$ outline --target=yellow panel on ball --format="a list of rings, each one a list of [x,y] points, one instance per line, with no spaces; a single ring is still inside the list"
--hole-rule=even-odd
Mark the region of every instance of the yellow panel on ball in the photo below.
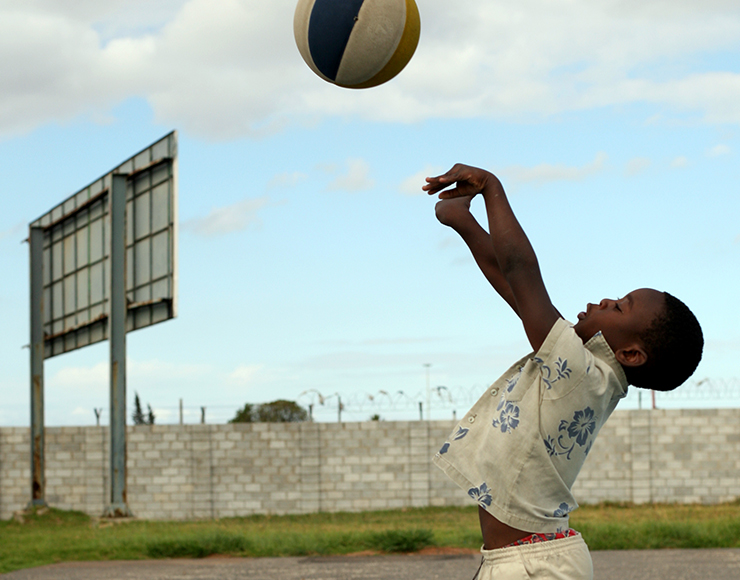
[[[294,17],[294,33],[297,46],[304,60],[315,73],[326,81],[348,88],[368,88],[382,84],[396,76],[411,59],[417,47],[420,35],[420,16],[415,0],[299,0]]]

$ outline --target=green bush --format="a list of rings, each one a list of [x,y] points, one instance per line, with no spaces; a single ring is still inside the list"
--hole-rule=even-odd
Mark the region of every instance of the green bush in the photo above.
[[[146,542],[145,549],[146,554],[152,558],[180,558],[184,557],[201,558],[215,554],[234,554],[246,552],[250,547],[248,540],[242,535],[218,531],[207,534],[180,538],[150,540]]]
[[[387,553],[405,553],[416,552],[426,547],[434,545],[433,533],[427,529],[414,529],[412,530],[390,530],[373,534],[371,537],[370,543],[372,548]]]

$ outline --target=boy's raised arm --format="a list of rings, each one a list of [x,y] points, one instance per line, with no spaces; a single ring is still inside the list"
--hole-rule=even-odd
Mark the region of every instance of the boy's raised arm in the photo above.
[[[491,242],[499,270],[511,291],[514,309],[522,321],[529,341],[535,351],[539,349],[552,327],[560,315],[551,302],[543,281],[534,250],[510,207],[501,183],[494,175],[484,170],[459,164],[443,175],[427,179],[427,184],[422,188],[430,194],[439,194],[439,198],[443,200],[483,194],[489,225]],[[456,186],[446,190],[451,184]]]
[[[435,207],[436,217],[440,222],[456,231],[468,247],[476,263],[485,277],[493,287],[518,315],[517,307],[513,293],[499,266],[489,233],[480,225],[470,211],[471,196],[464,196],[439,201]]]

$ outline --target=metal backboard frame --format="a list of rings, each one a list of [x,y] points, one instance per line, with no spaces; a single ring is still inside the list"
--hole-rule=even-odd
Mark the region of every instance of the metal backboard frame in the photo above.
[[[29,225],[44,230],[43,248],[44,359],[107,339],[109,335],[108,322],[110,311],[110,191],[113,174],[126,174],[126,291],[127,311],[126,330],[130,332],[177,316],[177,135],[172,132],[71,196]]]
[[[129,516],[126,485],[126,332],[175,318],[177,311],[177,134],[173,131],[76,193],[29,225],[31,306],[31,505],[45,505],[43,359],[108,339],[110,344],[110,446],[111,493],[105,516]]]

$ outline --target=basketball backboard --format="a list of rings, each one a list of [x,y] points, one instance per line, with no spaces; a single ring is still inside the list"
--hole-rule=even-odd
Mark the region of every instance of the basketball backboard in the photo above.
[[[126,490],[126,332],[176,317],[177,263],[177,134],[173,131],[76,193],[30,224],[29,231],[30,262],[31,360],[31,505],[45,505],[44,444],[44,359],[108,339],[110,344],[110,500],[104,514],[112,517],[130,516]]]
[[[110,191],[112,176],[116,174],[126,175],[126,295],[127,311],[126,330],[131,331],[173,318],[177,313],[177,134],[173,131],[80,190],[29,225],[43,229],[43,303],[44,359],[107,339],[110,296]]]

